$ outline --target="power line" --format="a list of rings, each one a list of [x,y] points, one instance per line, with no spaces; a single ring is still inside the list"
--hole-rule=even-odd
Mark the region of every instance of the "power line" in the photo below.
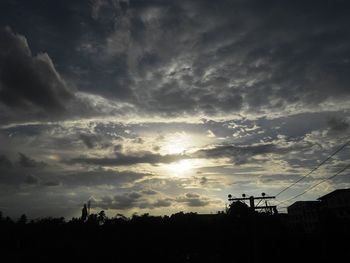
[[[345,148],[350,142],[350,140],[349,140],[335,151],[319,164],[315,167],[309,172],[307,174],[300,178],[296,181],[282,190],[277,194],[275,195],[276,197],[278,196],[287,190],[292,187],[299,182],[307,177],[315,171],[330,159],[336,154]]]
[[[321,184],[326,181],[334,178],[343,172],[350,167],[350,163],[343,168],[333,175],[329,177],[322,180],[314,185],[313,185],[308,188],[303,192],[293,197],[279,203],[278,206],[281,204],[288,202],[297,198],[311,190]]]

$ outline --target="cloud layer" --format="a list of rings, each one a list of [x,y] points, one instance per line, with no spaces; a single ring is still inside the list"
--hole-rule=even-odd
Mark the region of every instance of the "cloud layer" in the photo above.
[[[78,216],[84,202],[92,200],[95,209],[105,209],[109,214],[144,212],[167,214],[180,211],[193,211],[208,213],[223,209],[228,193],[258,195],[263,191],[272,195],[302,176],[348,139],[350,119],[350,61],[349,2],[342,0],[299,1],[261,0],[148,1],[106,0],[52,1],[49,6],[42,1],[2,0],[0,13],[0,209],[12,215],[25,212],[34,215],[51,215]],[[286,198],[298,193],[315,182],[337,171],[349,162],[349,148],[345,148],[316,173],[284,194]],[[324,184],[304,197],[311,199],[334,189],[349,187],[348,172]]]
[[[25,37],[16,34],[8,27],[0,29],[1,48],[0,59],[0,70],[1,74],[0,85],[0,101],[10,108],[13,111],[17,111],[20,109],[24,112],[29,110],[36,111],[40,114],[51,116],[52,115],[62,114],[66,109],[67,104],[74,96],[56,70],[50,57],[45,53],[41,53],[35,56],[32,55]]]
[[[114,110],[96,109],[88,114],[112,114],[119,110],[112,102],[131,104],[137,112],[148,115],[177,116],[197,114],[211,116],[247,112],[258,114],[268,114],[294,111],[303,112],[317,109],[348,108],[349,94],[349,30],[346,25],[350,22],[346,10],[349,4],[341,0],[335,5],[329,1],[319,1],[317,5],[309,3],[269,1],[263,5],[258,1],[192,1],[184,3],[173,1],[104,1],[94,0],[88,6],[85,1],[63,2],[60,8],[54,5],[43,10],[38,3],[29,4],[19,1],[14,4],[4,3],[10,13],[16,8],[27,14],[34,22],[40,19],[43,23],[33,28],[27,27],[19,21],[13,23],[5,16],[2,20],[13,27],[24,28],[24,36],[36,36],[40,33],[47,42],[41,43],[38,38],[30,38],[30,43],[35,50],[50,49],[54,60],[61,66],[59,75],[51,59],[45,52],[32,56],[25,37],[6,28],[1,30],[2,48],[2,69],[2,102],[11,107],[33,105],[44,110],[45,114],[55,113],[65,110],[67,101],[74,96],[67,86],[67,82],[85,94],[90,94],[89,107],[98,101],[99,96],[110,99],[108,103]],[[71,24],[61,24],[61,19],[54,15],[60,10]],[[21,78],[13,78],[18,68],[20,67]],[[77,109],[67,116],[82,114]],[[52,40],[60,37],[59,46]]]

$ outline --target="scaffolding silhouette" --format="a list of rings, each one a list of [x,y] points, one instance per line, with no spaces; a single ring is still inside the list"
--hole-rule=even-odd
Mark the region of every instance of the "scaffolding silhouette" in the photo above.
[[[242,197],[240,198],[233,197],[230,193],[228,196],[228,200],[233,203],[238,201],[240,202],[244,202],[249,200],[249,206],[252,212],[253,211],[257,211],[264,212],[267,214],[273,215],[274,214],[278,214],[277,207],[274,205],[269,205],[268,200],[270,199],[274,199],[277,197],[273,196],[268,196],[267,197],[265,193],[262,193],[262,195],[258,197],[251,196],[247,198],[245,194],[242,194]],[[263,201],[265,200],[264,205],[258,205]],[[255,202],[256,200],[260,200],[259,201],[256,205]]]

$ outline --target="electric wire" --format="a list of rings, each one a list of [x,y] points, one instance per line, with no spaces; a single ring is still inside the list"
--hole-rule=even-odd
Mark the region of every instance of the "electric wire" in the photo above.
[[[303,195],[314,188],[326,181],[334,178],[343,172],[350,167],[350,163],[344,167],[336,173],[333,175],[329,177],[325,178],[319,182],[309,187],[301,193],[293,197],[283,201],[278,204],[279,207],[282,204],[286,203],[299,197],[302,195]]]
[[[332,153],[325,159],[310,171],[305,175],[294,182],[285,188],[275,195],[276,197],[278,196],[298,183],[302,180],[309,176],[310,175],[315,171],[318,169],[330,159],[335,155],[346,147],[350,142],[350,140],[349,139],[346,143],[341,146],[335,151]]]

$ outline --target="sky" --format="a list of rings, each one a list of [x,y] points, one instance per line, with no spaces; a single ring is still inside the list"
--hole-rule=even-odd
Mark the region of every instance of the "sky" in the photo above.
[[[271,197],[301,178],[349,139],[350,123],[350,1],[220,0],[187,1],[155,0],[63,0],[59,1],[29,0],[2,0],[0,4],[0,212],[15,217],[25,212],[29,217],[62,216],[68,218],[80,215],[83,204],[90,200],[93,212],[104,210],[108,216],[137,214],[168,215],[178,212],[216,213],[225,209],[228,193],[239,198],[242,194],[260,196],[262,191]],[[316,171],[280,195],[270,204],[277,204],[296,195],[346,166],[350,160],[349,145]],[[326,181],[300,197],[284,204],[279,211],[296,200],[313,200],[335,189],[348,188],[350,184],[350,171],[346,170],[334,179]]]

